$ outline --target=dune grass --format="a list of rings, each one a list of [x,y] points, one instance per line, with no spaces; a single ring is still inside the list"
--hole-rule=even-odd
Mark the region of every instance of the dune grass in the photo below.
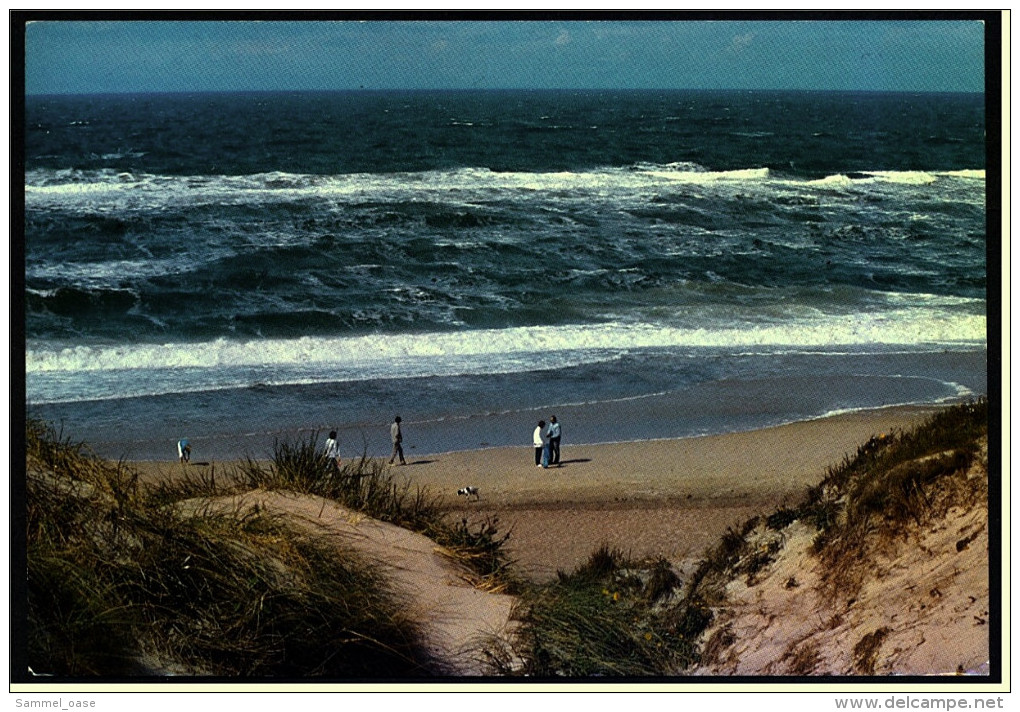
[[[312,433],[303,439],[292,442],[276,442],[271,462],[263,463],[248,458],[240,466],[239,479],[245,489],[282,490],[321,496],[358,511],[364,512],[377,519],[415,530],[427,528],[443,517],[442,499],[419,487],[412,488],[410,483],[398,484],[383,462],[365,457],[349,461],[338,467],[327,457],[317,441],[317,433]]]
[[[189,514],[172,505],[172,489],[144,490],[128,467],[94,458],[84,445],[68,442],[42,422],[27,423],[28,658],[33,672],[62,678],[132,675],[184,675],[244,677],[391,678],[417,677],[442,672],[422,641],[420,624],[406,616],[406,607],[373,569],[351,554],[287,527],[283,520],[254,511],[214,514],[204,510]],[[178,490],[180,496],[211,487],[210,482],[194,481]]]
[[[718,602],[725,582],[737,576],[753,577],[773,560],[781,545],[781,531],[794,521],[805,521],[817,531],[813,549],[826,566],[829,594],[851,597],[864,572],[861,565],[868,554],[868,541],[880,546],[901,535],[907,526],[920,525],[944,514],[949,505],[969,506],[987,496],[975,480],[968,479],[965,474],[978,457],[982,443],[987,436],[988,403],[986,398],[942,410],[911,430],[873,436],[839,464],[828,468],[820,484],[809,489],[802,503],[794,507],[784,507],[767,516],[753,517],[739,530],[729,530],[703,560],[692,578],[692,590],[706,602]]]
[[[530,587],[521,597],[514,614],[518,627],[512,641],[488,647],[488,657],[498,674],[536,678],[640,677],[665,675],[690,661],[695,639],[688,615],[678,615],[676,608],[681,582],[666,560],[632,561],[620,552],[603,546],[592,553],[587,562],[570,574],[560,572],[556,581]]]
[[[318,433],[313,433],[295,442],[276,443],[272,460],[264,463],[249,459],[244,462],[235,478],[244,489],[260,488],[318,495],[378,519],[422,534],[436,541],[445,555],[460,562],[476,576],[476,586],[492,591],[514,590],[520,583],[504,545],[510,537],[510,532],[500,532],[498,518],[470,524],[465,520],[454,524],[448,520],[442,497],[407,482],[399,483],[384,462],[363,456],[346,462],[339,468],[326,457],[318,442]]]
[[[890,540],[899,538],[908,526],[918,526],[944,515],[951,506],[967,507],[986,500],[988,491],[981,480],[966,475],[980,457],[981,445],[987,436],[988,402],[984,399],[941,411],[914,430],[872,439],[860,447],[853,458],[846,458],[840,467],[830,469],[822,484],[811,490],[799,513],[818,528],[814,549],[828,570],[827,583],[830,593],[852,598],[866,568],[864,564],[872,548],[886,545]]]

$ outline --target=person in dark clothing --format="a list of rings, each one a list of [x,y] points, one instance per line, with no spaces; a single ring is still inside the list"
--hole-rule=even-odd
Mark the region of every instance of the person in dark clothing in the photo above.
[[[561,427],[556,416],[552,415],[550,418],[550,423],[548,429],[548,433],[550,452],[550,465],[560,465],[560,457]]]
[[[401,466],[406,464],[402,447],[401,416],[396,416],[390,429],[392,445],[393,445],[392,455],[389,464],[394,464],[394,462],[399,456],[399,462]]]

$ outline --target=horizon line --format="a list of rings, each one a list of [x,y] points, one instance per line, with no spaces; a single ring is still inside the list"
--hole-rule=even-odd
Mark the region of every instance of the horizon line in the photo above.
[[[100,96],[164,95],[260,94],[373,93],[504,92],[520,92],[541,93],[564,92],[729,92],[754,93],[762,92],[809,93],[906,94],[948,94],[981,95],[986,94],[986,90],[846,88],[806,88],[692,87],[432,87],[428,88],[386,87],[362,87],[354,87],[289,89],[283,88],[197,89],[148,89],[77,91],[24,92],[23,97],[77,97]]]

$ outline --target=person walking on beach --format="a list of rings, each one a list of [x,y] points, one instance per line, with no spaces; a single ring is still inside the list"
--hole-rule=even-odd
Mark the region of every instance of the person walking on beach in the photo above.
[[[178,441],[179,462],[184,463],[189,463],[190,461],[191,446],[188,440],[183,438]]]
[[[341,466],[341,460],[339,448],[337,431],[333,430],[330,433],[325,445],[325,455],[338,471]]]
[[[545,428],[546,424],[544,420],[539,420],[538,424],[533,433],[533,443],[535,450],[535,464],[539,467],[547,468],[548,464],[548,437]]]
[[[549,445],[550,451],[549,464],[552,465],[560,466],[560,456],[561,426],[554,414],[550,418],[550,423],[548,427]]]
[[[399,457],[400,465],[406,465],[402,447],[402,442],[401,419],[398,414],[395,418],[390,430],[393,449],[391,459],[388,464],[394,464],[395,459]]]

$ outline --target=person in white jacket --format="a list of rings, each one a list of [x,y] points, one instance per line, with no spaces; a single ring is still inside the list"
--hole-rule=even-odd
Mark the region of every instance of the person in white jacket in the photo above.
[[[178,443],[179,462],[184,463],[190,463],[191,445],[187,439],[180,439]]]
[[[325,455],[332,464],[338,469],[341,467],[341,460],[337,433],[334,429],[330,433],[325,445]]]
[[[546,453],[547,437],[544,420],[539,420],[533,434],[533,442],[535,450],[535,464],[539,467],[547,467],[548,457]]]

